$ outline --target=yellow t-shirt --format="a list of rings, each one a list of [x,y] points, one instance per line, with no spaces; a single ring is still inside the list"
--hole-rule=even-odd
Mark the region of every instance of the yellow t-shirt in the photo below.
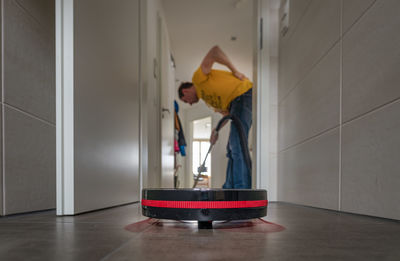
[[[203,73],[200,66],[197,71],[193,75],[192,82],[196,88],[197,96],[205,101],[208,105],[212,107],[217,111],[228,111],[228,108],[232,100],[248,91],[248,90],[252,88],[252,83],[247,79],[242,81],[234,76],[231,72],[220,70],[213,70],[207,75]]]

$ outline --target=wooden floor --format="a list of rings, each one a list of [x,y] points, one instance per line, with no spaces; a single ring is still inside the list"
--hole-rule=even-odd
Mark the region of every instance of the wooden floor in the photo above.
[[[271,203],[268,210],[268,215],[263,221],[259,220],[237,222],[217,222],[212,230],[198,230],[196,223],[172,221],[149,220],[141,215],[138,204],[129,205],[72,217],[56,217],[54,211],[0,218],[0,260],[151,260],[172,260],[176,261],[189,260],[306,260],[400,260],[400,223],[396,221],[361,216],[283,203]]]

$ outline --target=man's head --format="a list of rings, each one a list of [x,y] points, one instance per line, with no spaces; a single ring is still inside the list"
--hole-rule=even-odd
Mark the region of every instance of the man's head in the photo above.
[[[196,90],[192,82],[185,82],[181,84],[178,90],[179,97],[183,102],[188,103],[191,105],[194,103],[196,103],[200,100],[199,99],[197,95]]]

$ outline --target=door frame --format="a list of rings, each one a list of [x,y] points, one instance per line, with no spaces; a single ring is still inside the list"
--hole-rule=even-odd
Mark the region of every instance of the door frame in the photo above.
[[[73,90],[74,86],[74,30],[73,26],[74,14],[74,0],[56,0],[56,156],[56,208],[57,215],[70,215],[74,214],[74,124],[74,94]]]
[[[270,201],[277,201],[277,143],[278,115],[277,86],[278,64],[279,19],[279,0],[256,0],[254,8],[255,25],[254,28],[254,58],[253,66],[255,89],[253,100],[253,109],[256,113],[253,115],[254,127],[254,150],[253,148],[255,162],[253,170],[253,186],[260,189],[267,189],[268,195]]]

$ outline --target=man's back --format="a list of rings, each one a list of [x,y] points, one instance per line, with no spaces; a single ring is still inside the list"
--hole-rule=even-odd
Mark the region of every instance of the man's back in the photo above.
[[[198,97],[202,99],[209,105],[218,110],[222,110],[224,111],[228,110],[229,105],[232,100],[246,92],[252,88],[252,83],[247,79],[241,80],[234,76],[231,72],[220,70],[216,70],[212,69],[208,75],[204,74],[200,66],[197,71],[194,73],[192,81],[195,86]]]

